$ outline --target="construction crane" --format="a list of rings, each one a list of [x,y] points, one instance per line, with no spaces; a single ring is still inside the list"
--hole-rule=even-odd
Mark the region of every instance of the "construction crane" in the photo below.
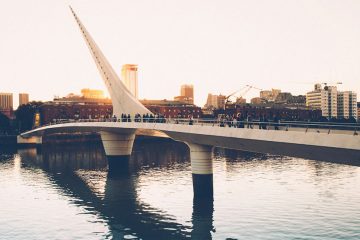
[[[320,83],[326,86],[329,84],[334,84],[338,85],[343,83],[341,82],[322,82],[324,83]]]
[[[261,91],[264,90],[250,85],[245,85],[245,87],[241,88],[238,90],[234,92],[227,96],[226,95],[224,106],[224,110],[226,109],[226,105],[231,101],[229,99],[236,94],[241,91],[243,91],[240,95],[240,97],[242,97],[252,89],[253,88]]]

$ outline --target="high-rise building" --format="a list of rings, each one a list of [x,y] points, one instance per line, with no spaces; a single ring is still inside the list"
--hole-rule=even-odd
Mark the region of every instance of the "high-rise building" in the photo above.
[[[338,106],[337,101],[337,87],[335,86],[326,86],[325,85],[324,90],[328,92],[328,111],[329,118],[337,118],[338,111],[337,110]]]
[[[193,104],[194,102],[194,90],[193,85],[189,84],[185,84],[181,86],[180,96],[181,96],[183,100],[184,98],[184,101],[190,104]]]
[[[27,104],[29,101],[29,94],[25,93],[19,93],[19,106]]]
[[[0,109],[13,109],[13,94],[11,93],[0,93]]]
[[[315,84],[314,90],[306,94],[306,106],[315,109],[320,109],[322,112],[322,116],[328,118],[337,117],[337,91],[336,87],[328,86],[330,87],[326,86],[323,90],[320,84]]]
[[[217,104],[219,109],[224,109],[225,107],[226,101],[226,97],[225,95],[221,95],[221,94],[217,96]]]
[[[207,103],[205,104],[205,108],[210,109],[224,109],[225,105],[226,96],[219,94],[221,95],[214,95],[209,93],[207,99]]]
[[[125,85],[132,94],[137,98],[138,98],[138,75],[137,71],[138,67],[136,64],[126,64],[122,66],[121,74],[121,78]]]
[[[315,91],[308,92],[306,96],[306,106],[316,109],[322,110],[322,116],[329,118],[343,118],[347,119],[352,117],[357,118],[357,93],[350,91],[337,91],[337,86],[326,86],[323,88],[321,88],[321,84],[316,84],[314,90]]]
[[[357,95],[355,92],[349,91],[346,91],[342,92],[338,92],[338,118],[342,118],[347,119],[352,118],[357,119]]]
[[[214,95],[209,93],[207,99],[207,103],[206,101],[205,108],[208,109],[216,109],[218,108],[217,101],[217,95]]]

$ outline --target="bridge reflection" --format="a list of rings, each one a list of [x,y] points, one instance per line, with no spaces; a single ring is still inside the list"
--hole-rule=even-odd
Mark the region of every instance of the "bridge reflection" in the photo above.
[[[200,239],[211,239],[211,232],[214,228],[213,223],[213,202],[200,202],[194,200],[191,224],[187,225],[178,223],[175,217],[168,214],[164,211],[157,209],[142,201],[138,192],[139,175],[143,169],[160,168],[166,168],[174,164],[189,166],[189,153],[186,145],[168,140],[148,140],[144,139],[135,141],[134,149],[129,166],[121,171],[107,171],[107,163],[105,154],[101,144],[44,145],[41,152],[34,149],[27,149],[19,150],[23,168],[40,168],[47,172],[52,181],[58,185],[65,193],[77,199],[77,204],[93,210],[106,220],[112,235],[114,239],[123,239],[127,235],[135,233],[136,237],[144,239],[185,239],[189,238]]]

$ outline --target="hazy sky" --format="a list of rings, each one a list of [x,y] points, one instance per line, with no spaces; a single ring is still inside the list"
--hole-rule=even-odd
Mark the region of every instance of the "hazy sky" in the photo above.
[[[206,101],[207,93],[222,94],[226,95],[248,84],[264,89],[277,88],[297,94],[302,94],[312,89],[315,82],[343,81],[339,89],[360,92],[360,0],[293,1],[289,0],[278,1],[204,0],[75,0],[71,1],[55,0],[0,0],[0,92],[29,92],[31,100],[51,100],[55,94],[63,96],[70,92],[80,93],[80,89],[85,87],[105,89],[97,69],[68,7],[70,3],[73,8],[114,68],[119,74],[123,63],[134,63],[139,65],[139,98],[156,99],[170,99],[179,94],[181,84],[187,83],[195,84],[195,103],[202,106]],[[248,98],[258,95],[258,91],[252,90],[244,97]]]

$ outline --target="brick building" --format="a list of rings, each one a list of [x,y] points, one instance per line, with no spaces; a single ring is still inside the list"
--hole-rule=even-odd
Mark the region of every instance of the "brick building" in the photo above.
[[[276,116],[278,118],[282,120],[293,121],[309,121],[307,120],[316,121],[320,121],[322,117],[321,110],[315,109],[316,110],[311,109],[290,107],[282,105],[257,105],[244,104],[240,105],[229,105],[225,111],[220,110],[215,112],[215,116],[222,114],[233,115],[237,116],[239,114],[245,118],[250,115],[252,119],[260,119],[260,117],[265,117],[268,119],[272,119]]]

